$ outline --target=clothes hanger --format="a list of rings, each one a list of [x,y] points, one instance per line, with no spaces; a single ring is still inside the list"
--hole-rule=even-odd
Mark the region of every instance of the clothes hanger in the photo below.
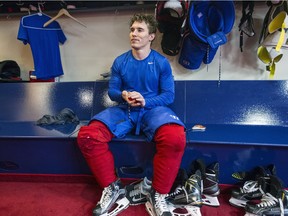
[[[48,25],[63,15],[65,15],[72,19],[80,24],[85,27],[87,27],[86,25],[81,22],[77,19],[72,16],[66,9],[62,8],[62,10],[61,8],[57,15],[45,23],[43,26],[44,27],[48,26]]]

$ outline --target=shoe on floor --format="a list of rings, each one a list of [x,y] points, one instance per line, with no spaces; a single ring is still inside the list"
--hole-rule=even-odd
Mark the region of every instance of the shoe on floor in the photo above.
[[[116,215],[125,209],[129,206],[129,201],[126,199],[125,194],[125,188],[122,184],[119,178],[118,180],[112,183],[108,186],[103,189],[102,195],[100,200],[97,204],[95,208],[93,210],[93,216],[114,216]]]
[[[129,201],[129,204],[134,206],[136,205],[145,204],[147,201],[147,194],[150,192],[151,188],[152,182],[145,177],[146,178],[142,179],[139,181],[134,182],[129,185],[126,186],[126,197]]]
[[[150,192],[147,196],[147,201],[145,204],[147,212],[151,215],[149,216],[173,216],[170,211],[168,205],[168,201],[166,200],[167,194],[161,194],[157,192],[152,188]]]
[[[262,216],[267,215],[271,215],[287,216],[288,214],[288,191],[283,189],[282,181],[277,177],[275,176],[270,176],[270,180],[269,185],[266,192],[261,199],[260,203],[248,202],[245,207],[246,214],[244,215],[258,215]]]

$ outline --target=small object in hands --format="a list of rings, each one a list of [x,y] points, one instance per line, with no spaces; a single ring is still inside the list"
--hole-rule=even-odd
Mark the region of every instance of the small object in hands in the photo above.
[[[138,100],[131,98],[133,97],[128,97],[129,102],[130,101],[133,101],[134,103]]]
[[[202,125],[198,124],[194,125],[192,128],[192,130],[197,131],[205,131],[206,129],[206,127]]]

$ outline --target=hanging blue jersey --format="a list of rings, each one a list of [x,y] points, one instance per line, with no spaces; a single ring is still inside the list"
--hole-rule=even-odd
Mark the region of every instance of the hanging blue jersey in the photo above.
[[[64,74],[62,66],[59,45],[59,43],[65,44],[66,38],[58,22],[54,21],[46,27],[43,27],[44,24],[52,18],[44,14],[34,14],[30,15],[22,17],[19,28],[17,39],[23,41],[24,44],[29,44],[32,52],[34,62],[34,66],[35,74],[38,79],[47,79],[57,77]]]
[[[111,78],[109,82],[109,95],[111,100],[119,102],[124,102],[120,93],[124,90],[131,91],[136,91],[142,94],[145,99],[145,108],[148,109],[158,106],[166,106],[170,104],[174,101],[174,81],[171,68],[169,63],[167,59],[159,53],[154,50],[151,51],[148,57],[143,60],[138,60],[133,57],[131,50],[116,58],[112,66],[112,73]]]

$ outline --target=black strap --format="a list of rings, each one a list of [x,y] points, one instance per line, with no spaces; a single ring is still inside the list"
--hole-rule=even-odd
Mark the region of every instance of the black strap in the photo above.
[[[242,53],[243,51],[243,41],[244,33],[250,37],[254,35],[253,22],[252,13],[253,15],[254,7],[254,1],[245,1],[243,0],[242,3],[242,15],[239,26],[240,36],[240,49]],[[249,31],[244,31],[244,25],[249,27]]]

